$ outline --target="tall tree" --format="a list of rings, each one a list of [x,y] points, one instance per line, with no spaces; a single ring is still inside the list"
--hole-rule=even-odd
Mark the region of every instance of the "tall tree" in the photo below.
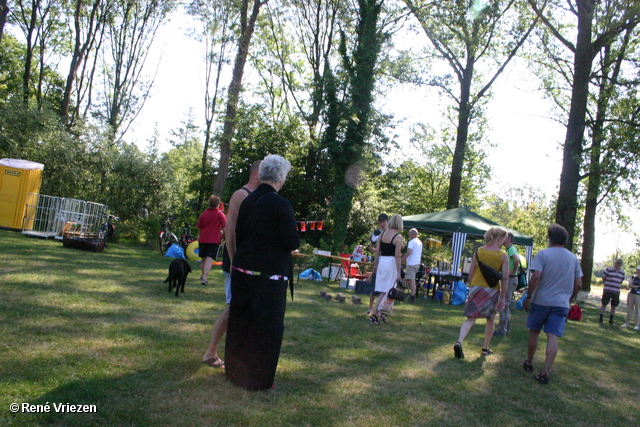
[[[0,106],[18,98],[21,98],[22,82],[22,77],[24,62],[24,44],[19,42],[16,37],[9,33],[5,35],[2,43],[0,43],[0,82]]]
[[[356,38],[352,51],[348,51],[346,35],[342,33],[340,50],[348,84],[348,98],[345,103],[340,103],[337,98],[335,80],[330,76],[327,101],[329,105],[328,118],[328,125],[324,135],[325,143],[329,149],[336,186],[331,203],[331,217],[333,221],[333,236],[332,251],[342,250],[346,233],[354,196],[363,166],[362,159],[371,131],[372,108],[376,66],[383,43],[388,36],[383,30],[379,20],[384,0],[358,0]]]
[[[242,0],[242,4],[240,12],[240,25],[238,43],[238,48],[234,64],[231,81],[228,90],[227,102],[224,123],[223,132],[220,138],[220,157],[218,171],[213,186],[213,193],[219,195],[223,193],[226,183],[231,155],[232,142],[235,132],[235,121],[246,61],[249,51],[249,47],[254,30],[256,21],[261,8],[269,0],[253,0],[252,8],[249,15],[249,0]]]
[[[541,191],[528,186],[516,188],[505,188],[500,195],[490,194],[485,202],[485,208],[479,211],[481,215],[502,225],[530,236],[534,237],[534,250],[537,251],[547,247],[547,226],[553,221],[555,201],[550,199]]]
[[[515,0],[494,1],[462,0],[451,2],[437,2],[424,0],[403,0],[419,22],[425,34],[435,49],[437,58],[444,61],[453,72],[458,87],[449,76],[437,77],[432,78],[429,84],[437,86],[453,100],[457,112],[456,127],[456,138],[447,201],[447,209],[459,207],[460,200],[463,166],[471,122],[480,114],[479,106],[495,81],[515,56],[537,23],[537,19],[529,19]],[[488,78],[484,79],[476,73],[479,65],[483,67]]]
[[[60,108],[60,112],[68,127],[72,127],[81,114],[80,107],[86,100],[85,110],[89,108],[91,104],[90,89],[91,91],[98,56],[97,52],[101,46],[102,39],[105,22],[109,16],[109,11],[113,2],[112,0],[95,0],[89,4],[83,0],[76,0],[71,4],[72,8],[73,23],[71,27],[73,29],[71,58],[62,101]],[[75,106],[71,105],[75,101]]]
[[[304,144],[306,159],[303,166],[304,172],[302,178],[308,203],[301,204],[301,210],[296,213],[306,219],[314,209],[314,201],[318,200],[319,193],[330,191],[326,178],[328,158],[321,142],[321,136],[325,125],[323,114],[326,105],[324,96],[327,77],[332,59],[337,61],[338,27],[342,24],[346,24],[347,9],[344,0],[283,0],[273,7],[267,6],[264,22],[258,29],[259,33],[257,40],[260,44],[251,58],[261,77],[265,101],[272,107],[273,115],[286,116],[290,111],[299,116],[306,126],[308,137]],[[318,186],[319,180],[327,185]]]
[[[175,6],[175,0],[115,0],[107,27],[107,43],[105,57],[103,103],[102,115],[114,142],[124,135],[148,98],[155,76],[147,76],[143,73],[150,49],[158,30]]]
[[[1,42],[2,38],[7,16],[9,12],[9,9],[7,0],[0,0],[0,40]]]
[[[406,155],[407,159],[397,167],[390,169],[385,173],[382,194],[390,212],[399,212],[405,215],[434,212],[446,209],[448,189],[453,154],[446,142],[439,142],[435,140],[433,131],[424,125],[418,125],[412,132],[411,140],[415,155]],[[476,151],[472,145],[467,149],[461,191],[461,199],[465,201],[465,206],[473,209],[480,207],[481,203],[478,196],[482,194],[482,189],[490,175],[490,168],[485,164],[486,155],[485,151]]]
[[[171,213],[174,213],[181,217],[191,217],[198,213],[197,209],[198,195],[198,181],[199,159],[202,151],[201,132],[199,128],[195,123],[191,109],[186,118],[180,122],[181,126],[171,132],[169,141],[174,148],[168,152],[163,154],[163,162],[171,172],[170,180],[175,188],[171,189],[168,198],[172,209]]]
[[[189,5],[188,12],[199,20],[203,27],[196,37],[204,43],[205,51],[205,85],[204,108],[205,114],[204,143],[201,162],[198,211],[202,210],[202,206],[210,190],[210,186],[207,182],[211,169],[209,155],[212,139],[212,128],[217,112],[221,77],[225,65],[229,63],[228,52],[232,40],[233,24],[237,19],[233,14],[234,8],[225,2],[217,0],[202,1],[196,0]]]
[[[571,98],[567,122],[567,128],[563,149],[563,161],[556,210],[556,222],[564,226],[569,233],[568,249],[573,249],[578,209],[578,194],[584,150],[584,136],[594,58],[612,38],[617,38],[627,29],[634,28],[640,20],[640,5],[635,0],[607,0],[603,1],[589,0],[556,1],[528,0],[532,8],[555,39],[569,51],[573,57],[571,79]],[[573,25],[567,25],[566,20],[569,16],[575,20]],[[594,26],[596,19],[604,24]],[[568,38],[575,35],[575,43]],[[552,7],[544,8],[548,3],[552,3]]]
[[[52,22],[50,15],[54,5],[54,0],[33,0],[30,2],[18,0],[10,20],[16,23],[23,33],[26,42],[25,49],[23,76],[23,92],[22,96],[24,104],[28,104],[31,97],[32,92],[42,93],[40,89],[33,91],[34,67],[34,61],[41,63],[37,58],[45,55],[43,38],[48,38],[52,27]]]
[[[637,60],[636,41],[638,35],[630,27],[619,40],[612,38],[599,55],[593,79],[598,91],[595,101],[595,113],[591,113],[587,125],[591,131],[591,146],[587,148],[587,159],[588,165],[583,230],[583,239],[581,265],[583,272],[583,290],[590,291],[596,236],[595,226],[598,207],[603,203],[613,204],[617,209],[621,201],[635,201],[638,178],[632,171],[638,170],[639,165],[640,149],[637,136],[640,132],[640,110],[635,86],[638,82],[633,72],[634,68],[631,59]],[[625,77],[623,68],[627,68],[627,72],[630,76]],[[635,66],[635,72],[639,71],[639,67]]]

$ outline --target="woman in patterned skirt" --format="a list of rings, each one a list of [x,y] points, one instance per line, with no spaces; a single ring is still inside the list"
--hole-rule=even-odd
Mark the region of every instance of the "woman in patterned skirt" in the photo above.
[[[460,329],[459,338],[454,347],[455,358],[464,358],[462,343],[474,324],[477,318],[486,318],[484,345],[481,352],[482,356],[493,354],[489,346],[495,327],[495,314],[503,310],[509,280],[508,268],[509,264],[507,254],[500,249],[507,236],[507,231],[498,227],[492,227],[484,235],[485,245],[479,248],[472,260],[469,274],[470,282],[469,294],[464,310],[464,314],[467,318],[463,323]],[[499,287],[491,287],[480,270],[477,260],[502,273]]]

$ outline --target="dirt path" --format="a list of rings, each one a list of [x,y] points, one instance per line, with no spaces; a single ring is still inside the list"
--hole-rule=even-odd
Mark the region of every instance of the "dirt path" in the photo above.
[[[588,293],[581,291],[577,298],[578,303],[582,305],[582,304],[586,303],[594,307],[599,309],[601,307],[602,289],[592,289],[590,293]],[[622,314],[626,316],[627,310],[627,290],[622,289],[620,296],[620,303],[616,311],[616,315],[618,314]],[[607,308],[607,314],[610,307],[609,305]]]

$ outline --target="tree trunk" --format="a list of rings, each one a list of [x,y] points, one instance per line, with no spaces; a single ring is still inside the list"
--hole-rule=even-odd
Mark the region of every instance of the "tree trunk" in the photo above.
[[[76,0],[74,11],[74,49],[72,55],[68,74],[67,75],[63,97],[60,108],[62,116],[66,123],[67,127],[71,127],[74,121],[69,119],[69,112],[74,85],[77,79],[78,73],[86,56],[94,43],[102,19],[100,11],[102,0],[94,0],[88,18],[87,27],[83,28],[82,18],[84,1],[80,0]],[[82,30],[86,30],[85,39],[83,42]],[[75,103],[79,103],[78,99]]]
[[[71,59],[70,68],[67,76],[63,98],[61,104],[61,115],[66,122],[68,122],[69,112],[69,108],[71,100],[71,95],[74,81],[83,58],[84,53],[80,39],[81,35],[80,14],[82,6],[82,2],[77,0],[74,12],[74,50]]]
[[[209,149],[211,145],[212,138],[211,138],[213,122],[215,116],[218,103],[218,95],[226,50],[227,42],[222,40],[217,57],[217,64],[213,63],[215,56],[212,51],[207,53],[206,75],[205,98],[205,138],[202,157],[200,176],[200,186],[197,211],[201,212],[208,196],[210,186],[207,183],[207,172],[209,169]],[[213,88],[213,96],[211,96],[211,92],[210,82],[215,64],[216,71],[215,82]]]
[[[461,93],[458,114],[458,120],[456,142],[452,163],[447,202],[447,209],[451,209],[459,207],[461,191],[462,175],[466,147],[468,138],[469,126],[471,118],[470,102],[470,93],[474,70],[474,64],[475,58],[468,56],[466,66],[463,73],[461,84]]]
[[[354,195],[355,195],[355,189],[346,184],[343,179],[337,186],[334,192],[334,196],[331,205],[331,214],[333,222],[333,228],[332,232],[333,240],[331,249],[332,253],[338,253],[345,252],[344,247],[345,238],[347,231]]]
[[[206,175],[208,167],[208,152],[211,140],[211,134],[212,120],[208,118],[205,122],[205,137],[202,155],[200,175],[199,194],[197,203],[197,210],[198,212],[202,211],[207,194]]]
[[[33,34],[36,28],[37,14],[39,7],[39,3],[34,3],[32,7],[30,19],[29,23],[27,23],[26,44],[25,63],[23,77],[23,101],[26,106],[29,102],[31,77],[31,71],[33,60],[35,45],[33,39]]]
[[[611,44],[605,45],[599,81],[599,90],[596,115],[592,130],[592,144],[590,153],[589,176],[587,187],[586,201],[583,224],[583,242],[581,266],[583,272],[582,287],[583,291],[590,291],[596,235],[595,228],[597,210],[604,180],[602,168],[602,158],[613,151],[610,147],[603,155],[603,147],[606,137],[605,122],[609,113],[615,86],[619,83],[619,77],[621,69],[631,38],[632,30],[627,30],[623,38],[620,49],[616,53],[612,52]]]
[[[577,40],[574,58],[574,77],[572,85],[572,95],[563,153],[563,162],[556,211],[556,222],[566,228],[569,234],[567,249],[573,250],[578,202],[578,190],[580,178],[580,169],[583,151],[583,140],[589,90],[589,84],[593,59],[591,38],[592,34],[592,24],[595,0],[577,0],[578,12],[578,29]]]
[[[590,291],[591,280],[593,269],[593,261],[595,246],[595,226],[599,193],[601,180],[600,177],[600,142],[594,139],[594,145],[591,153],[590,176],[588,181],[583,226],[583,243],[581,261],[581,267],[583,272],[582,283],[582,289],[587,292]]]
[[[8,14],[9,10],[8,3],[7,5],[7,0],[0,0],[0,42],[1,42],[3,34],[4,27],[6,22],[6,18]]]
[[[337,178],[337,185],[331,205],[332,215],[334,224],[332,250],[341,250],[343,246],[358,178],[350,179],[351,183],[347,183],[345,179],[348,170],[360,160],[369,135],[369,126],[375,81],[375,67],[381,47],[383,35],[378,31],[378,20],[382,5],[382,1],[374,0],[359,0],[357,39],[351,62],[346,56],[346,47],[342,47],[344,54],[344,59],[349,77],[349,95],[350,105],[342,118],[348,121],[343,141],[333,141],[330,150],[333,162],[334,172]],[[355,166],[350,173],[359,174],[358,166]]]
[[[242,29],[238,44],[238,50],[236,56],[232,75],[232,79],[228,91],[228,97],[222,136],[220,142],[220,157],[218,171],[213,187],[213,194],[222,195],[226,183],[231,155],[231,148],[232,142],[235,132],[237,108],[242,84],[242,80],[251,40],[254,31],[255,23],[262,5],[269,0],[253,0],[253,7],[251,15],[247,21],[248,6],[249,0],[243,0],[242,5]]]

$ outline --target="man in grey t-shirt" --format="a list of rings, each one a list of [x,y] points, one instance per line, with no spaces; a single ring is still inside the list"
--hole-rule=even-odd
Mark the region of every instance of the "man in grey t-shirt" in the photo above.
[[[533,372],[533,360],[537,347],[540,332],[543,328],[547,336],[546,356],[544,369],[534,379],[546,385],[549,381],[549,374],[558,350],[558,338],[563,336],[566,319],[569,311],[570,303],[577,295],[581,288],[581,278],[583,274],[576,256],[564,247],[568,240],[568,233],[563,227],[557,224],[551,224],[548,228],[548,237],[549,247],[540,251],[535,257],[530,267],[532,273],[526,299],[522,307],[527,311],[531,310],[527,320],[527,326],[530,330],[528,341],[528,356],[523,365],[523,369],[528,372]]]

